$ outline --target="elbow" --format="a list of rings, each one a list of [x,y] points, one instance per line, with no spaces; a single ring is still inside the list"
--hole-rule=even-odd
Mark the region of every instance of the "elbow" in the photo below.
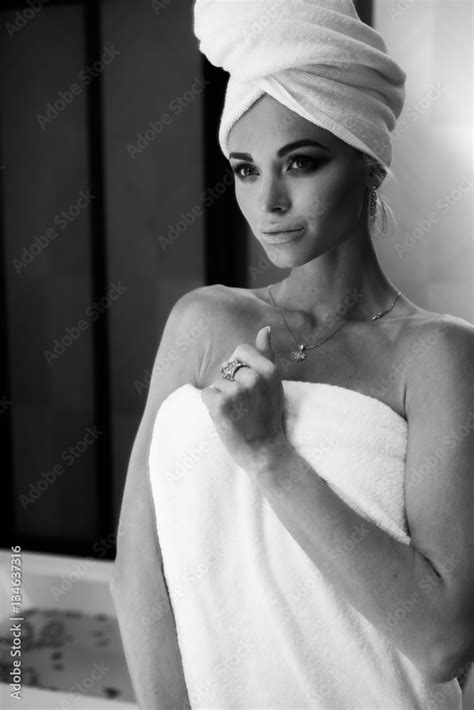
[[[112,595],[116,594],[123,590],[125,584],[131,577],[134,557],[133,552],[130,547],[124,544],[124,541],[120,540],[117,535],[117,543],[115,559],[114,559],[109,580],[109,585]]]
[[[113,566],[111,575],[109,579],[109,588],[112,597],[115,603],[119,595],[123,588],[124,577],[121,571],[121,569],[116,559]]]
[[[450,643],[446,639],[432,643],[429,649],[425,655],[420,669],[425,676],[433,683],[439,684],[446,683],[462,675],[470,666],[474,658],[474,641],[471,630],[470,638],[466,638],[468,634],[468,630],[464,629],[463,633],[458,635],[456,642]]]
[[[132,605],[131,604],[132,597],[129,580],[115,561],[113,568],[112,573],[109,579],[109,591],[113,608],[122,633],[127,629],[130,623]]]
[[[444,596],[429,624],[430,631],[426,634],[424,642],[419,654],[420,662],[417,668],[433,683],[440,684],[449,682],[465,674],[474,659],[474,608],[471,597],[452,594],[448,597]]]

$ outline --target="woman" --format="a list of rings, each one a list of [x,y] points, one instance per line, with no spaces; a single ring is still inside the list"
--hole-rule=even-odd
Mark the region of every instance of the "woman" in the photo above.
[[[474,348],[473,326],[462,320],[420,309],[396,289],[383,272],[372,246],[369,224],[375,213],[376,189],[390,169],[391,151],[389,136],[402,109],[404,73],[389,57],[379,35],[359,21],[351,2],[200,2],[195,4],[195,31],[208,58],[231,72],[219,134],[220,143],[235,172],[238,204],[271,263],[291,271],[285,279],[262,289],[232,289],[219,285],[197,289],[183,296],[172,309],[161,340],[144,417],[132,452],[121,516],[130,531],[120,539],[113,590],[129,665],[141,707],[377,708],[462,708],[459,681],[474,656],[474,575],[471,462],[474,451],[471,365]],[[178,469],[177,447],[212,441],[217,464],[206,458]],[[180,583],[192,562],[205,559],[205,565],[184,589]],[[229,658],[242,619],[248,644]],[[187,349],[178,344],[198,324],[203,324]],[[333,436],[327,451],[321,451],[321,433]],[[202,423],[206,411],[214,429]]]

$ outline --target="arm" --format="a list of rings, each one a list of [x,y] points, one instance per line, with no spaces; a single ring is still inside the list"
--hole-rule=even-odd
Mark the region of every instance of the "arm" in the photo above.
[[[289,443],[280,444],[279,451],[267,451],[250,472],[279,518],[305,552],[358,611],[382,631],[432,682],[441,683],[453,679],[474,655],[474,493],[472,464],[474,457],[474,419],[472,375],[474,356],[474,330],[469,324],[461,325],[450,322],[428,352],[411,367],[407,389],[408,445],[406,467],[406,511],[411,537],[411,545],[400,543],[372,523],[362,518],[334,493]],[[286,489],[281,485],[286,479],[290,484]]]
[[[157,412],[166,396],[183,384],[189,382],[197,386],[199,365],[202,361],[202,344],[209,322],[202,313],[203,289],[196,289],[181,297],[174,306],[166,322],[154,366],[144,414],[134,443],[128,468],[120,516],[116,555],[111,590],[117,613],[126,658],[139,707],[143,710],[165,710],[190,708],[177,639],[175,622],[163,573],[161,551],[157,535],[154,506],[149,477],[148,459],[153,427]],[[196,325],[203,323],[202,336],[196,336]]]

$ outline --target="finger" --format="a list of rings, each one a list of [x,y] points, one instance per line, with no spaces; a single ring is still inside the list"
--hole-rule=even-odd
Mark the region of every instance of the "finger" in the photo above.
[[[274,362],[264,354],[248,343],[242,343],[237,346],[229,359],[230,360],[238,359],[244,362],[263,376],[267,377],[274,373],[275,367]]]
[[[275,363],[275,353],[274,353],[271,341],[271,326],[265,326],[259,330],[257,334],[255,343],[256,345],[256,349],[260,352],[272,362]]]
[[[235,393],[238,389],[237,382],[221,377],[214,381],[211,386],[215,388],[219,392],[222,394],[231,394]],[[238,369],[243,369],[242,367]]]
[[[211,403],[219,400],[221,395],[235,393],[237,383],[225,379],[225,378],[215,379],[213,383],[201,390],[201,399],[206,402]]]
[[[235,378],[234,382],[246,388],[255,386],[261,376],[254,368],[248,367],[239,367],[236,371],[234,377]]]

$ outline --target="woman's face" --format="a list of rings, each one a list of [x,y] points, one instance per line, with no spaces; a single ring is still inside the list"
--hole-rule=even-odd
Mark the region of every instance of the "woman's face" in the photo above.
[[[326,130],[315,125],[291,111],[266,93],[235,123],[229,134],[230,163],[235,174],[235,187],[238,204],[251,229],[273,263],[281,268],[289,268],[303,264],[317,257],[348,238],[359,228],[368,229],[360,220],[363,208],[364,192],[368,183],[368,168],[362,154]],[[304,145],[288,147],[296,141],[304,141]],[[307,141],[315,141],[321,145],[310,145]]]

